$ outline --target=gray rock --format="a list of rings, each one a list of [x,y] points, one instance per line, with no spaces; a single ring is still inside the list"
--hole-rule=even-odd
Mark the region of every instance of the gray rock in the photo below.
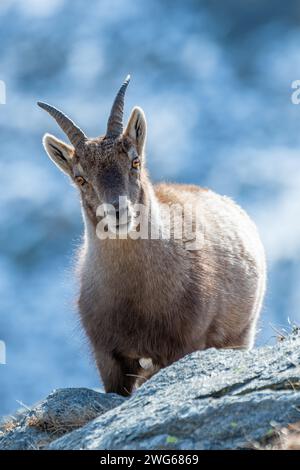
[[[44,418],[49,416],[54,417],[62,436],[49,433],[49,428],[39,429],[30,427],[24,422],[29,416],[24,417],[20,426],[5,433],[0,440],[0,448],[30,448],[27,442],[41,443],[36,448],[62,449],[235,449],[252,447],[255,443],[271,437],[278,428],[300,420],[300,335],[293,335],[288,339],[272,347],[264,347],[251,351],[229,350],[209,350],[193,353],[160,372],[147,382],[129,399],[125,399],[82,389],[64,390],[58,391],[33,409]],[[108,406],[92,416],[91,403],[97,403],[102,406],[106,398]],[[67,423],[72,423],[69,430]],[[91,397],[87,393],[96,394]]]
[[[53,440],[63,435],[83,426],[91,420],[113,408],[120,405],[126,399],[114,394],[106,394],[83,388],[75,389],[68,388],[54,391],[44,400],[35,405],[32,409],[24,410],[18,413],[15,417],[6,419],[0,426],[0,449],[38,449],[43,448]]]

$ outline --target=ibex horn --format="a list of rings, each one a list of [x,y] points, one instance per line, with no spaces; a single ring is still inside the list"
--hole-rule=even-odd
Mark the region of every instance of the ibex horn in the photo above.
[[[39,106],[46,111],[53,117],[64,132],[68,137],[73,146],[77,147],[87,139],[87,138],[83,131],[77,126],[76,126],[74,122],[63,113],[54,107],[48,104],[41,102],[37,102],[38,106]]]
[[[124,99],[126,90],[130,80],[130,75],[128,75],[125,80],[118,92],[114,101],[109,118],[107,128],[106,137],[116,137],[123,133],[123,119]]]

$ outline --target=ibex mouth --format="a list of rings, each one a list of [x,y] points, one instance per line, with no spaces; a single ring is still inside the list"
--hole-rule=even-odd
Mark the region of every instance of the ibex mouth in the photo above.
[[[135,214],[133,210],[129,204],[122,210],[114,210],[111,205],[109,210],[107,209],[107,205],[105,204],[98,207],[97,212],[97,217],[99,218],[99,222],[97,226],[97,234],[102,233],[102,232],[106,234],[105,238],[109,238],[109,234],[112,234],[112,238],[115,238],[115,235],[127,235],[134,227]]]
[[[128,235],[131,231],[134,226],[132,217],[128,217],[128,218],[127,222],[123,223],[119,223],[117,220],[115,223],[113,222],[107,226],[107,232],[111,232],[114,235]]]
[[[129,218],[127,223],[125,224],[116,224],[116,229],[117,233],[121,234],[122,233],[126,233],[130,232],[133,226],[132,220],[133,219]]]

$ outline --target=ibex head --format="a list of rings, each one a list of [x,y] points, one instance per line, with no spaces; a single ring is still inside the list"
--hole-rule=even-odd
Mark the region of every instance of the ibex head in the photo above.
[[[69,145],[49,134],[44,135],[43,142],[46,152],[56,165],[64,172],[68,174],[78,187],[80,191],[83,205],[91,221],[96,223],[96,212],[99,205],[103,204],[109,213],[110,208],[114,207],[119,217],[119,197],[127,201],[127,207],[121,208],[128,210],[129,222],[132,215],[132,205],[139,202],[141,198],[141,179],[143,171],[144,157],[144,147],[146,135],[146,122],[144,112],[136,106],[133,110],[124,132],[123,127],[123,114],[125,93],[130,79],[129,75],[119,90],[114,101],[108,121],[106,134],[97,138],[88,138],[82,130],[62,112],[47,104],[39,102],[38,105],[45,110],[53,117],[69,139],[72,145]]]

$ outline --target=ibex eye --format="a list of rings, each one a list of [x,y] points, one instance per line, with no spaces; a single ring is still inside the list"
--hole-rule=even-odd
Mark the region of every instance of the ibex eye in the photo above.
[[[136,169],[140,168],[140,162],[139,158],[135,158],[132,162],[132,167]]]
[[[75,179],[76,183],[80,186],[83,186],[85,183],[86,182],[84,178],[80,176],[79,176],[75,177]]]

